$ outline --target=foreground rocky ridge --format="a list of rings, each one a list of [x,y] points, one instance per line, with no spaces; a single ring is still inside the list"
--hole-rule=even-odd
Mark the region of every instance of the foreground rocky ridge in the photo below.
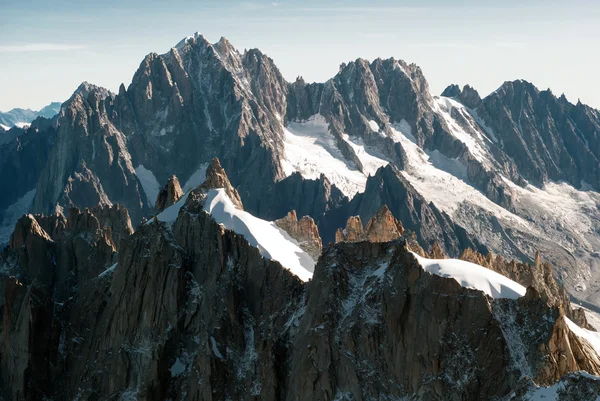
[[[229,185],[229,181],[215,161],[205,183],[187,194],[175,221],[163,222],[154,219],[132,231],[127,209],[117,206],[83,210],[71,209],[67,219],[59,215],[25,215],[16,226],[10,245],[1,256],[0,300],[3,310],[0,343],[0,394],[12,400],[107,400],[111,399],[180,400],[220,399],[311,400],[390,398],[409,397],[413,399],[446,400],[449,393],[457,399],[474,400],[518,397],[540,385],[551,385],[568,373],[581,370],[600,375],[600,359],[591,345],[573,333],[565,321],[564,305],[555,305],[532,286],[520,299],[493,299],[478,291],[462,287],[456,280],[426,273],[401,238],[391,242],[344,242],[327,247],[319,259],[312,281],[304,283],[275,261],[266,259],[240,235],[217,224],[204,208],[206,192],[219,182]],[[564,380],[579,391],[596,394],[593,383],[582,388],[582,380],[568,377]],[[381,209],[379,222],[388,222],[389,210]]]

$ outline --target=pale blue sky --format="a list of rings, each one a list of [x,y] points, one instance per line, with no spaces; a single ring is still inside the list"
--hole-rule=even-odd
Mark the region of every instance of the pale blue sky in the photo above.
[[[240,50],[256,47],[272,57],[286,79],[292,80],[300,74],[308,81],[325,81],[338,71],[339,64],[361,57],[368,59],[394,57],[418,64],[423,69],[433,94],[439,94],[449,83],[471,84],[484,96],[506,81],[520,78],[531,81],[541,89],[550,87],[557,96],[564,92],[571,101],[580,100],[600,109],[600,2],[592,0],[560,1],[553,0],[507,1],[340,1],[334,2],[289,0],[263,1],[212,1],[104,0],[100,1],[0,0],[0,111],[16,107],[39,108],[52,101],[65,101],[83,80],[117,91],[120,82],[128,85],[144,56],[151,52],[164,53],[184,37],[199,31],[214,43],[224,35]]]

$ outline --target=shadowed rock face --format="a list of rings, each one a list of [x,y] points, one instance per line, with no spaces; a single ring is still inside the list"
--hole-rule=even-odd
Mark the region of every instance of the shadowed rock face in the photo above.
[[[131,224],[127,210],[116,206],[109,208],[95,208],[96,216],[88,210],[71,209],[67,218],[61,215],[41,216],[28,215],[19,219],[9,245],[0,255],[0,260],[4,268],[0,276],[0,305],[3,315],[1,328],[2,338],[0,347],[1,395],[12,400],[42,400],[50,394],[61,394],[60,387],[56,386],[60,380],[62,367],[65,361],[67,341],[80,341],[82,334],[76,334],[66,327],[70,303],[81,296],[88,296],[88,288],[95,288],[96,277],[116,260],[117,240],[132,234]]]
[[[476,109],[480,105],[482,100],[479,95],[477,91],[469,85],[465,85],[461,91],[458,85],[452,84],[443,91],[442,96],[452,98],[458,101],[466,106],[471,109]]]
[[[16,137],[0,141],[0,194],[0,221],[5,220],[7,207],[15,203],[27,193],[35,189],[56,137],[56,132],[49,121],[40,119],[32,124],[30,128],[26,130],[15,128],[2,135],[2,139],[14,133]]]

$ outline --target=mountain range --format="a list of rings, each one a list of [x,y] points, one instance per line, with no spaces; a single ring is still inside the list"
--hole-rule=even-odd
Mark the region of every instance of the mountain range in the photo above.
[[[325,83],[287,82],[269,57],[256,49],[239,52],[224,38],[213,44],[198,33],[181,41],[167,53],[146,55],[129,86],[114,93],[86,82],[79,87],[52,118],[36,118],[28,128],[11,128],[12,137],[0,146],[0,237],[8,245],[0,256],[0,300],[4,305],[0,367],[0,388],[13,399],[298,399],[532,399],[547,390],[566,400],[600,393],[600,340],[593,327],[600,304],[600,170],[600,111],[519,80],[505,83],[483,99],[471,86],[450,85],[440,96],[432,95],[420,67],[397,59],[357,60],[341,65],[338,73]]]
[[[15,108],[7,112],[0,112],[0,128],[6,131],[15,126],[22,128],[25,125],[30,123],[38,117],[42,117],[50,119],[59,113],[61,105],[61,102],[54,102],[37,111],[27,109]]]

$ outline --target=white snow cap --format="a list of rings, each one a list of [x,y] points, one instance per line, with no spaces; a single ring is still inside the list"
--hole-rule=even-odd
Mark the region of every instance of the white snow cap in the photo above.
[[[461,286],[481,291],[493,298],[504,298],[517,299],[525,295],[526,291],[525,287],[496,272],[476,264],[456,259],[428,259],[412,253],[424,270],[430,273],[443,277],[454,278]]]

